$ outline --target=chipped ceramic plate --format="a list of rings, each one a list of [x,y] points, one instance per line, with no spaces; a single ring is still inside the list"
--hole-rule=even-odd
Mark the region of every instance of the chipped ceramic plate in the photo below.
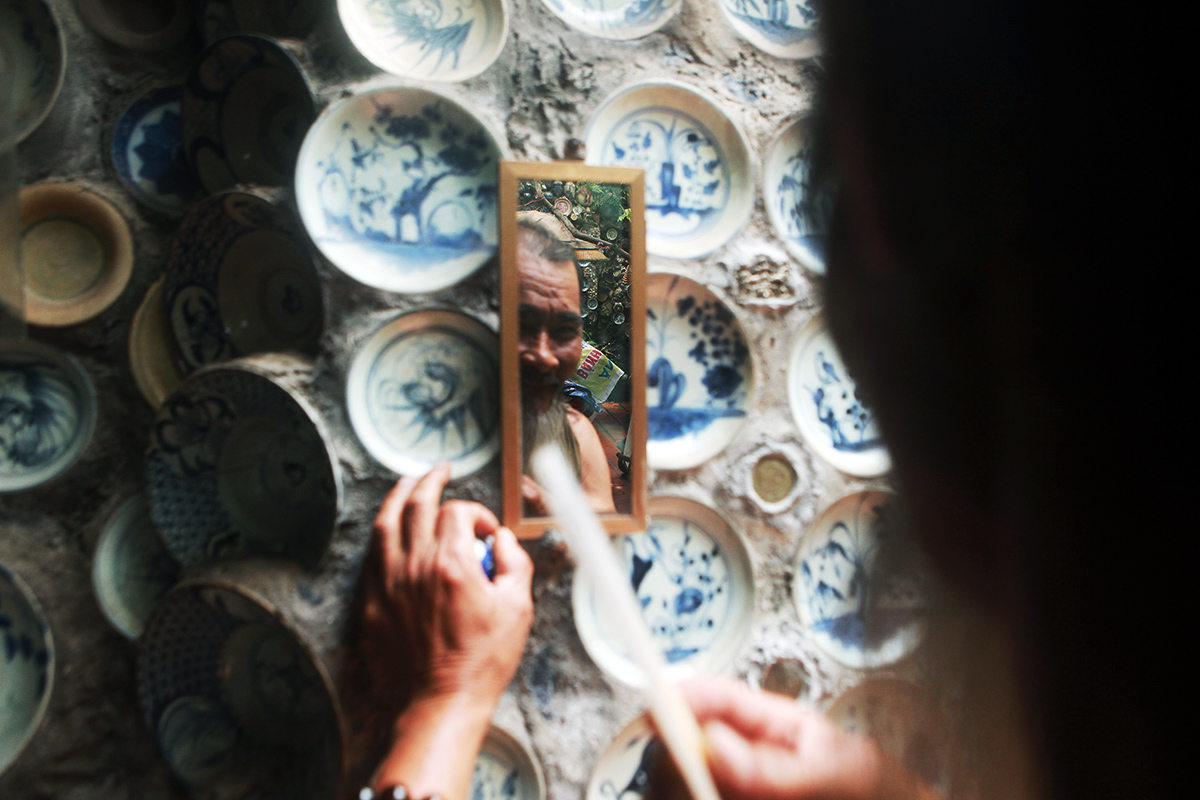
[[[648,716],[643,713],[626,725],[614,738],[602,754],[593,770],[586,789],[585,800],[641,800],[644,796],[649,783],[653,761],[662,745],[654,736]]]
[[[753,169],[747,140],[734,123],[713,103],[693,89],[678,83],[643,83],[625,87],[605,100],[589,121],[585,137],[589,164],[645,169],[646,251],[656,255],[678,258],[702,257],[731,239],[746,223],[754,203]]]
[[[96,396],[91,379],[73,357],[46,345],[30,341],[0,340],[0,494],[33,488],[58,477],[78,459],[90,441],[96,424]]]
[[[838,470],[859,477],[873,477],[885,474],[891,467],[890,458],[882,439],[874,412],[860,399],[858,387],[847,371],[823,317],[817,314],[803,329],[792,351],[788,365],[788,395],[794,419],[805,441],[815,453]]]
[[[42,0],[9,0],[0,4],[0,53],[4,54],[2,70],[4,86],[0,90],[0,107],[11,121],[13,141],[19,142],[29,135],[48,115],[56,100],[64,80],[66,61],[66,44],[55,13],[50,5]],[[8,148],[6,131],[0,131],[0,150]]]
[[[312,126],[303,142],[296,171],[295,194],[302,222],[320,251],[339,269],[364,284],[395,292],[433,292],[457,283],[493,258],[498,248],[497,193],[500,148],[486,126],[458,103],[433,91],[411,87],[386,87],[355,94],[329,107]]]
[[[471,800],[542,800],[545,796],[545,785],[540,767],[527,748],[505,730],[493,725],[486,735],[473,769],[470,794]]]
[[[822,53],[818,35],[819,15],[812,0],[794,0],[790,3],[783,0],[718,0],[727,21],[741,37],[762,51],[781,58],[796,59],[811,58]]]
[[[151,208],[173,217],[181,217],[194,198],[198,189],[194,174],[183,153],[180,123],[182,88],[179,84],[155,88],[134,101],[122,114],[113,132],[110,147],[110,154],[117,176],[135,198]]]
[[[654,497],[648,502],[649,525],[645,532],[616,537],[612,544],[641,606],[644,619],[667,662],[667,670],[674,678],[722,672],[736,656],[749,632],[754,605],[754,577],[748,549],[741,536],[715,511],[694,501],[677,497]],[[595,663],[614,678],[630,686],[643,686],[645,676],[626,651],[619,621],[612,617],[602,596],[585,572],[576,571],[571,601],[581,642]]]
[[[824,274],[828,236],[824,226],[811,220],[806,205],[809,201],[810,188],[809,184],[811,129],[810,121],[799,118],[780,130],[769,145],[764,162],[763,177],[763,191],[769,217],[777,235],[783,241],[789,252],[802,266],[817,274]],[[821,218],[828,220],[832,211],[832,195],[827,193],[821,197],[821,205],[815,210]]]
[[[723,301],[705,287],[688,278],[670,273],[651,273],[647,279],[647,409],[648,425],[647,462],[653,469],[681,469],[695,466],[718,454],[734,439],[744,423],[754,380],[751,356],[739,322]]]
[[[406,0],[337,0],[338,11],[347,34],[354,45],[367,59],[384,71],[411,79],[453,82],[475,77],[486,70],[497,58],[504,46],[508,31],[508,10],[504,0],[422,0],[421,4]]]
[[[129,639],[137,639],[156,604],[178,579],[180,567],[167,549],[154,526],[145,494],[140,493],[125,501],[109,518],[98,541],[93,559],[92,581],[101,610],[113,627]]]
[[[928,589],[927,573],[914,547],[900,536],[887,511],[894,496],[887,492],[863,491],[843,497],[823,511],[803,535],[795,563],[792,594],[801,620],[819,646],[840,663],[855,669],[874,668],[890,665],[910,655],[920,643],[925,632]]]
[[[544,5],[569,26],[583,33],[606,39],[621,40],[640,38],[656,31],[673,18],[682,5],[682,0],[543,0]]]
[[[458,312],[432,309],[405,313],[382,326],[360,346],[352,361],[347,381],[347,404],[352,426],[365,448],[381,463],[399,474],[418,477],[443,460],[452,463],[452,479],[474,474],[494,458],[499,449],[499,405],[498,340],[495,332],[476,320]]]
[[[33,594],[20,578],[0,563],[0,616],[5,622],[0,628],[0,743],[0,774],[19,756],[38,728],[49,704],[55,669],[52,637],[46,618]]]

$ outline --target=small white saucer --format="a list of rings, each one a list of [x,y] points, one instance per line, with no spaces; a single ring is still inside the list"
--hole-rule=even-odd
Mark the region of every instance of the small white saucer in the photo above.
[[[819,16],[812,0],[793,0],[789,3],[784,0],[717,0],[728,22],[741,37],[764,52],[781,58],[794,59],[811,58],[820,54],[821,47],[818,35]]]
[[[672,19],[682,6],[682,0],[600,0],[594,3],[587,0],[542,0],[546,7],[569,26],[583,33],[602,38],[616,40],[628,40],[646,36],[656,31]]]
[[[473,770],[470,794],[471,800],[544,800],[546,789],[541,770],[536,760],[520,742],[505,730],[493,725],[486,735]]]
[[[811,132],[809,120],[801,118],[788,124],[777,133],[768,147],[763,170],[763,193],[769,217],[776,233],[784,243],[790,254],[805,268],[817,274],[824,274],[827,231],[817,229],[809,218],[805,206],[809,199],[810,142]],[[827,200],[821,210],[827,216],[832,211]]]
[[[47,620],[33,594],[20,578],[0,563],[0,618],[4,621],[0,628],[0,775],[17,758],[40,725],[48,707],[55,671],[53,642]]]
[[[642,714],[626,725],[614,738],[605,750],[594,767],[586,789],[585,800],[639,800],[643,798],[649,783],[650,771],[656,751],[663,746],[655,740],[647,714]]]
[[[4,70],[11,87],[7,100],[7,107],[12,127],[0,131],[0,149],[10,148],[9,135],[14,143],[23,140],[44,120],[54,105],[63,83],[67,58],[65,39],[52,6],[43,0],[11,0],[0,5],[0,53],[4,54]]]

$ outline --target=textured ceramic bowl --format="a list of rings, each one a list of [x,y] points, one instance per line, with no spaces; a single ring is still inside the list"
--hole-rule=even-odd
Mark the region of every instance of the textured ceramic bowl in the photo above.
[[[139,390],[149,405],[156,409],[179,386],[185,375],[180,366],[180,358],[171,333],[166,314],[163,286],[165,278],[159,278],[148,290],[134,316],[130,329],[128,344],[128,355],[132,374]]]
[[[781,58],[794,59],[810,58],[820,54],[821,48],[818,36],[819,15],[812,0],[794,0],[790,3],[779,0],[717,0],[730,26],[744,39],[762,51]]]
[[[0,5],[0,49],[5,55],[3,83],[8,85],[0,87],[0,110],[4,111],[12,122],[11,134],[17,143],[30,134],[48,115],[56,100],[65,76],[66,46],[56,15],[50,5],[42,0],[9,0]],[[10,146],[0,134],[0,150]]]
[[[807,206],[811,203],[809,181],[811,128],[808,120],[802,118],[785,125],[776,135],[768,147],[763,170],[763,193],[770,220],[775,231],[793,257],[804,267],[817,274],[825,274],[825,254],[828,237],[823,225],[811,219]],[[831,212],[832,195],[823,195],[817,211],[827,219]]]
[[[427,0],[419,7],[407,0],[338,0],[337,5],[344,29],[355,47],[370,61],[384,71],[414,80],[461,81],[483,73],[498,57],[506,41],[508,30],[508,9],[505,0]]]
[[[83,21],[96,33],[113,43],[132,50],[147,52],[161,51],[177,43],[189,30],[192,20],[190,3],[186,0],[76,0],[75,4]]]
[[[218,582],[188,582],[167,593],[151,617],[140,640],[137,667],[138,694],[147,723],[169,767],[195,795],[207,797],[259,797],[328,800],[336,793],[342,773],[344,728],[334,690],[320,662],[293,629],[283,623],[276,610],[246,590]]]
[[[654,737],[650,722],[646,714],[642,714],[626,725],[613,739],[600,757],[593,770],[586,789],[585,800],[641,800],[649,784],[650,772],[654,757],[662,746]]]
[[[656,31],[672,19],[682,6],[682,0],[610,0],[597,3],[586,0],[543,0],[544,5],[570,27],[586,34],[606,39],[627,40],[646,36]]]
[[[189,378],[163,403],[150,434],[147,487],[153,519],[172,555],[186,566],[224,559],[257,556],[283,558],[313,569],[329,546],[341,501],[340,472],[319,418],[303,397],[250,359],[202,369]]]
[[[41,485],[63,474],[80,456],[90,441],[96,424],[96,396],[90,377],[74,358],[46,345],[30,341],[0,340],[0,493],[26,490]]]
[[[358,93],[328,107],[309,130],[297,161],[295,193],[301,220],[318,248],[334,265],[359,282],[392,292],[433,292],[455,284],[481,267],[496,255],[499,235],[496,204],[500,148],[486,126],[465,108],[444,95],[416,87],[386,87]]]
[[[145,495],[140,493],[125,501],[107,521],[99,539],[94,553],[92,575],[93,585],[101,610],[112,625],[127,638],[137,639],[156,604],[175,583],[179,574],[179,565],[167,550],[153,523]]]
[[[180,217],[193,201],[198,190],[194,174],[183,153],[180,123],[182,88],[179,84],[154,88],[133,101],[121,115],[112,133],[109,150],[114,169],[123,184],[136,199],[153,209],[173,217]]]
[[[48,706],[54,675],[54,653],[51,633],[45,617],[32,593],[16,575],[0,563],[0,620],[4,621],[0,628],[0,774],[17,758],[37,729]]]
[[[26,290],[26,318],[32,325],[63,326],[80,323],[102,313],[121,295],[132,273],[134,258],[132,235],[122,215],[108,200],[81,186],[70,183],[45,183],[27,187],[20,192],[21,236],[21,263]]]
[[[473,771],[470,797],[474,800],[545,800],[546,789],[540,766],[529,750],[513,736],[503,729],[493,725],[486,735]]]

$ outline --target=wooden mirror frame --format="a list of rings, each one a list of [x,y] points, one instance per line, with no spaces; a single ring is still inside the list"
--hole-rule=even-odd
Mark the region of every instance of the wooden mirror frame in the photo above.
[[[525,517],[521,492],[522,461],[521,446],[521,400],[519,347],[517,236],[517,196],[519,180],[569,181],[629,185],[630,218],[630,303],[627,314],[631,339],[628,379],[630,383],[631,423],[627,436],[632,437],[629,514],[600,514],[601,523],[611,535],[645,530],[647,497],[646,462],[647,421],[645,352],[646,307],[645,303],[646,275],[644,173],[638,169],[601,167],[563,161],[557,162],[501,162],[498,205],[500,225],[500,358],[502,442],[502,521],[520,538],[538,538],[555,523],[552,517]]]

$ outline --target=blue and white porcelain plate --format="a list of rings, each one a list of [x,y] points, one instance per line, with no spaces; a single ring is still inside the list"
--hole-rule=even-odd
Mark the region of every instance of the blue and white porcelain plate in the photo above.
[[[586,789],[585,800],[642,800],[649,785],[653,763],[662,745],[656,740],[647,715],[643,713],[625,726],[614,738],[603,753],[594,768]]]
[[[0,51],[3,55],[3,71],[11,92],[5,112],[12,127],[0,128],[0,150],[27,137],[48,115],[56,100],[65,76],[66,44],[52,6],[42,0],[3,0],[0,4]]]
[[[609,97],[590,119],[585,137],[589,164],[644,169],[648,253],[675,258],[690,258],[704,255],[727,242],[742,228],[754,206],[753,171],[747,141],[739,129],[717,106],[691,88],[675,83],[645,83],[626,87]]]
[[[659,645],[674,677],[721,672],[734,658],[748,633],[754,605],[754,582],[748,547],[719,514],[697,502],[677,497],[655,497],[648,502],[649,523],[647,531],[614,538],[613,545],[638,600],[654,641]],[[577,630],[588,654],[606,673],[631,686],[644,685],[644,675],[628,654],[619,621],[610,616],[602,589],[593,585],[586,573],[576,571],[572,599]]]
[[[256,556],[285,558],[314,568],[329,545],[341,500],[337,463],[327,446],[314,411],[272,378],[241,363],[207,368],[193,375],[163,403],[151,431],[147,467],[147,487],[153,519],[172,555],[186,566],[223,559]]]
[[[736,435],[744,423],[754,379],[750,351],[737,318],[715,294],[691,279],[670,273],[652,273],[647,278],[647,410],[648,423],[647,462],[654,469],[681,469],[696,466],[723,450]]]
[[[126,500],[108,520],[97,544],[93,559],[92,581],[101,610],[112,625],[127,638],[137,639],[156,604],[175,583],[180,571],[179,565],[171,555],[154,526],[145,494],[140,493]]]
[[[804,267],[817,274],[824,274],[828,232],[821,220],[829,220],[832,210],[832,194],[824,193],[814,201],[809,181],[811,132],[809,120],[799,119],[782,128],[770,144],[764,161],[763,188],[768,214],[776,233],[784,243],[791,255]],[[820,204],[810,210],[809,205],[815,201]]]
[[[364,284],[395,292],[433,292],[457,283],[492,258],[498,247],[497,192],[500,150],[489,130],[467,110],[449,98],[425,89],[388,87],[353,95],[327,109],[310,129],[302,147],[296,171],[296,198],[303,224],[322,253],[339,269]]]
[[[504,46],[508,30],[508,11],[504,0],[338,0],[338,9],[344,28],[355,47],[376,66],[390,73],[413,79],[444,81],[462,81],[482,73],[495,61]]]
[[[543,800],[546,791],[540,768],[528,750],[509,733],[493,725],[486,735],[473,769],[470,793],[471,800]]]
[[[894,496],[887,492],[865,491],[845,496],[827,508],[805,532],[796,557],[792,592],[801,620],[820,647],[839,662],[855,669],[874,668],[893,664],[911,653],[923,638],[928,589],[927,573],[914,547],[903,538],[888,513]]]
[[[177,84],[154,89],[133,102],[120,117],[112,135],[110,153],[118,177],[135,198],[156,210],[173,217],[182,216],[198,189],[193,172],[184,155],[180,127],[182,87]]]
[[[40,724],[48,705],[54,677],[54,652],[51,634],[46,618],[32,593],[19,577],[0,564],[0,774],[19,756]]]
[[[22,491],[42,484],[60,475],[79,457],[91,439],[96,423],[96,398],[90,378],[73,357],[42,344],[30,341],[2,340],[0,344],[0,493]]]
[[[493,459],[499,448],[499,402],[498,341],[495,333],[477,320],[454,311],[423,310],[403,314],[378,329],[359,348],[351,365],[347,381],[347,404],[352,425],[362,444],[378,461],[399,474],[419,477],[440,461],[451,461],[453,479],[473,474]]]
[[[545,6],[572,28],[589,35],[607,39],[624,40],[640,38],[656,31],[673,18],[682,5],[682,0],[543,0]]]
[[[873,411],[863,402],[856,384],[849,374],[834,343],[823,316],[817,314],[803,329],[792,351],[788,366],[788,394],[794,419],[805,441],[816,454],[841,472],[860,477],[876,477],[889,471],[891,463]]]
[[[819,16],[812,0],[718,0],[728,22],[740,36],[764,52],[783,58],[795,59],[810,58],[820,54],[821,50],[818,35]]]

